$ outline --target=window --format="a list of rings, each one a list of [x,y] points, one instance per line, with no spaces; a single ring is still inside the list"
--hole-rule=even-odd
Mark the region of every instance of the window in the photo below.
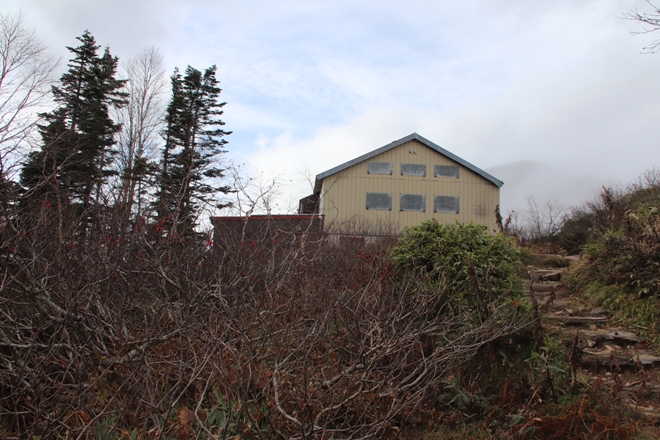
[[[438,177],[459,178],[459,166],[438,165],[434,165],[434,176]]]
[[[417,194],[401,194],[400,199],[400,211],[409,211],[426,212],[426,196]]]
[[[434,196],[434,213],[459,213],[459,197],[447,196]]]
[[[374,193],[366,192],[366,210],[392,210],[392,193]]]
[[[388,162],[367,162],[367,174],[382,174],[391,175],[393,171],[393,167],[392,163]]]
[[[401,175],[406,176],[411,176],[426,177],[426,164],[411,164],[401,163]]]

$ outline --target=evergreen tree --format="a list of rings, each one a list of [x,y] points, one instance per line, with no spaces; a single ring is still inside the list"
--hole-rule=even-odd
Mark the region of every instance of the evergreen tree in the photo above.
[[[57,189],[64,203],[76,202],[87,208],[93,200],[99,201],[101,187],[110,173],[109,169],[113,159],[112,147],[115,143],[114,136],[121,127],[109,117],[109,108],[123,106],[126,101],[126,94],[122,91],[125,81],[115,78],[118,59],[112,56],[107,47],[101,57],[97,53],[100,48],[91,34],[86,30],[81,37],[77,37],[81,44],[76,47],[66,47],[74,55],[68,64],[69,70],[60,77],[61,86],[52,86],[53,98],[59,106],[52,112],[40,115],[46,123],[39,125],[42,141],[42,149],[31,154],[22,171],[21,180],[24,185],[32,188],[40,185],[40,192]]]
[[[185,101],[183,98],[182,85],[183,81],[179,69],[175,68],[173,75],[170,77],[172,88],[172,94],[171,99],[166,109],[165,120],[166,127],[164,131],[164,137],[165,143],[162,149],[162,156],[160,168],[159,184],[160,186],[157,196],[157,203],[158,217],[162,220],[171,219],[177,207],[177,189],[172,175],[175,165],[174,160],[175,156],[174,153],[181,144],[183,138],[182,131],[183,121],[182,114],[185,107]]]
[[[231,191],[229,187],[213,185],[224,174],[217,161],[219,155],[225,152],[223,148],[227,141],[223,137],[232,133],[222,129],[224,123],[220,118],[225,103],[218,100],[221,91],[216,78],[216,66],[211,66],[203,72],[188,66],[183,77],[177,68],[171,78],[172,86],[172,96],[166,112],[165,144],[163,148],[158,199],[158,213],[161,220],[170,219],[173,233],[192,231],[195,225],[195,217],[202,205],[210,202],[214,195]]]

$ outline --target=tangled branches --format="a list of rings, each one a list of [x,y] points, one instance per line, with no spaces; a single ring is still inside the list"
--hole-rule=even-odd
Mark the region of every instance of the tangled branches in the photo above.
[[[388,265],[389,243],[382,241],[366,244],[358,240],[336,242],[320,235],[280,230],[267,224],[241,234],[216,234],[213,245],[204,237],[163,237],[156,226],[138,222],[128,233],[112,213],[96,213],[94,227],[65,233],[62,240],[52,232],[55,225],[46,205],[33,210],[30,220],[8,219],[2,225],[0,301],[0,432],[6,438],[61,435],[84,439],[110,434],[123,439],[139,432],[145,438],[224,438],[248,434],[256,438],[380,438],[392,435],[409,420],[442,375],[474,356],[481,346],[528,324],[529,317],[496,304],[478,325],[450,308],[451,290],[420,290],[414,279],[396,279]]]

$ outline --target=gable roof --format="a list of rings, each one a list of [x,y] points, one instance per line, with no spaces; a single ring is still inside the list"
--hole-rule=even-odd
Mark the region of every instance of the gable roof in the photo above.
[[[321,181],[326,178],[359,163],[397,147],[409,141],[416,140],[446,157],[460,164],[474,172],[490,182],[499,188],[503,185],[503,182],[472,164],[416,133],[413,133],[405,137],[342,164],[317,175],[315,185],[315,192],[319,192],[321,188]]]

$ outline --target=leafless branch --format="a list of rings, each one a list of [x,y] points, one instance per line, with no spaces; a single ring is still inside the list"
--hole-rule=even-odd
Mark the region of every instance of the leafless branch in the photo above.
[[[648,0],[645,2],[652,8],[653,12],[641,12],[635,9],[623,14],[622,18],[628,20],[636,21],[644,26],[641,31],[632,32],[633,35],[641,35],[655,32],[660,29],[660,9],[654,5]],[[650,45],[643,48],[643,53],[656,53],[660,48],[660,40],[656,40]]]
[[[30,136],[37,123],[37,113],[47,96],[52,79],[52,74],[59,60],[48,54],[47,49],[34,33],[26,28],[20,15],[0,14],[0,160],[2,176],[6,178],[7,167],[16,162],[15,155],[23,145],[24,141]]]

